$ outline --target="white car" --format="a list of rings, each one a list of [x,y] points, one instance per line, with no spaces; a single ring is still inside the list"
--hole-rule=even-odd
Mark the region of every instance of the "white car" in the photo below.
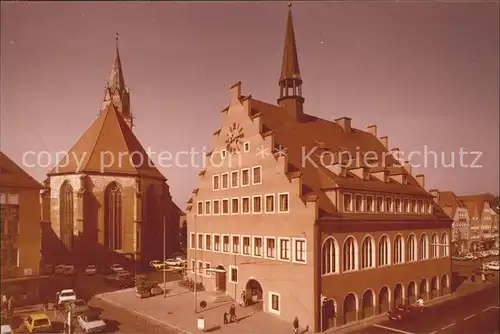
[[[118,264],[114,264],[113,265],[112,264],[110,268],[114,273],[118,273],[126,271],[125,270],[122,265]]]
[[[165,260],[165,264],[168,266],[177,267],[181,266],[186,262],[183,259],[179,258],[170,258]]]
[[[92,275],[96,274],[97,270],[97,269],[96,265],[88,265],[84,272],[85,275]]]
[[[469,253],[470,254],[466,254],[463,258],[466,260],[474,260],[478,258],[473,255]]]
[[[499,263],[497,262],[498,263],[491,262],[493,263],[489,263],[485,265],[485,269],[488,270],[495,271],[499,271],[500,269]]]
[[[78,325],[87,333],[92,333],[101,332],[106,329],[106,323],[100,318],[98,313],[90,310],[83,313],[77,317]]]
[[[76,294],[74,290],[72,289],[67,289],[60,291],[58,294],[58,304],[61,304],[70,301],[75,301],[76,299]]]
[[[72,275],[76,274],[76,267],[73,265],[66,265],[64,268],[64,274],[67,275]]]
[[[64,274],[65,272],[66,265],[57,265],[54,270],[54,273],[57,274]]]

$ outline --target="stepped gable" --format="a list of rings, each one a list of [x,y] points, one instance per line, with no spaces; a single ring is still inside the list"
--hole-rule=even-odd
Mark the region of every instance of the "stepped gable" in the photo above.
[[[469,216],[471,217],[475,216],[476,211],[478,215],[481,216],[483,211],[485,202],[491,203],[494,199],[494,195],[487,193],[471,195],[457,197],[464,203],[467,208],[469,212]]]
[[[7,187],[37,188],[43,189],[43,186],[12,160],[4,153],[0,150],[0,186]]]
[[[81,173],[96,174],[108,174],[140,176],[166,181],[166,179],[155,166],[134,134],[123,118],[118,112],[112,103],[108,106],[84,133],[71,149],[66,157],[53,169],[48,174],[49,176],[65,174],[77,174]]]

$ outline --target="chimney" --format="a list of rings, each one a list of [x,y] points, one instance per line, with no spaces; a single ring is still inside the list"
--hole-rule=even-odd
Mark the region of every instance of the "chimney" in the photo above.
[[[367,132],[371,134],[376,137],[377,137],[377,126],[375,125],[371,125],[367,127]]]
[[[410,162],[409,161],[405,161],[404,164],[404,168],[409,175],[412,175],[412,167]]]
[[[439,190],[435,189],[431,189],[430,191],[429,189],[429,193],[434,197],[434,202],[437,204],[439,204],[440,194]]]
[[[231,105],[235,104],[240,101],[241,93],[241,81],[239,81],[231,86]]]
[[[351,132],[351,118],[345,117],[340,117],[342,118],[335,119],[335,122],[341,126],[344,132]]]
[[[425,175],[423,174],[419,174],[415,176],[416,179],[418,183],[421,187],[425,189]]]
[[[383,136],[385,137],[380,137],[380,139],[379,139],[382,144],[383,144],[386,149],[388,149],[388,136]]]

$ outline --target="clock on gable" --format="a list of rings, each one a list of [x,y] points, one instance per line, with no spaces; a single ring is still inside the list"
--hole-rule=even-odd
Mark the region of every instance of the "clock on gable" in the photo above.
[[[232,154],[239,151],[242,143],[242,139],[244,135],[242,126],[236,123],[233,123],[229,128],[227,133],[226,135],[227,137],[225,143],[226,141],[226,148],[227,152]]]

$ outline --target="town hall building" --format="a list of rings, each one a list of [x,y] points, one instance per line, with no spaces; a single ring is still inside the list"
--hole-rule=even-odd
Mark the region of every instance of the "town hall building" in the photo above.
[[[220,113],[221,127],[213,134],[212,151],[207,154],[208,166],[200,172],[199,187],[194,190],[187,209],[189,274],[206,289],[239,301],[243,293],[247,301],[290,323],[297,315],[302,328],[308,326],[314,333],[380,314],[401,304],[412,303],[420,296],[426,300],[450,293],[451,261],[449,249],[452,220],[441,210],[425,187],[423,175],[413,175],[410,164],[398,160],[398,149],[389,149],[387,136],[379,138],[375,124],[362,131],[353,127],[350,118],[337,115],[335,120],[322,119],[306,113],[291,8],[288,15],[277,105],[271,104],[243,94],[241,81],[235,84],[230,89],[230,104]]]
[[[42,246],[43,263],[71,263],[79,265],[119,263],[134,270],[137,263],[145,265],[152,259],[162,259],[164,238],[167,255],[178,250],[179,244],[179,219],[181,212],[172,199],[166,179],[155,166],[133,132],[133,118],[131,110],[130,91],[125,84],[121,61],[117,44],[115,60],[106,86],[100,115],[83,134],[61,162],[48,173],[42,198],[44,224]]]

